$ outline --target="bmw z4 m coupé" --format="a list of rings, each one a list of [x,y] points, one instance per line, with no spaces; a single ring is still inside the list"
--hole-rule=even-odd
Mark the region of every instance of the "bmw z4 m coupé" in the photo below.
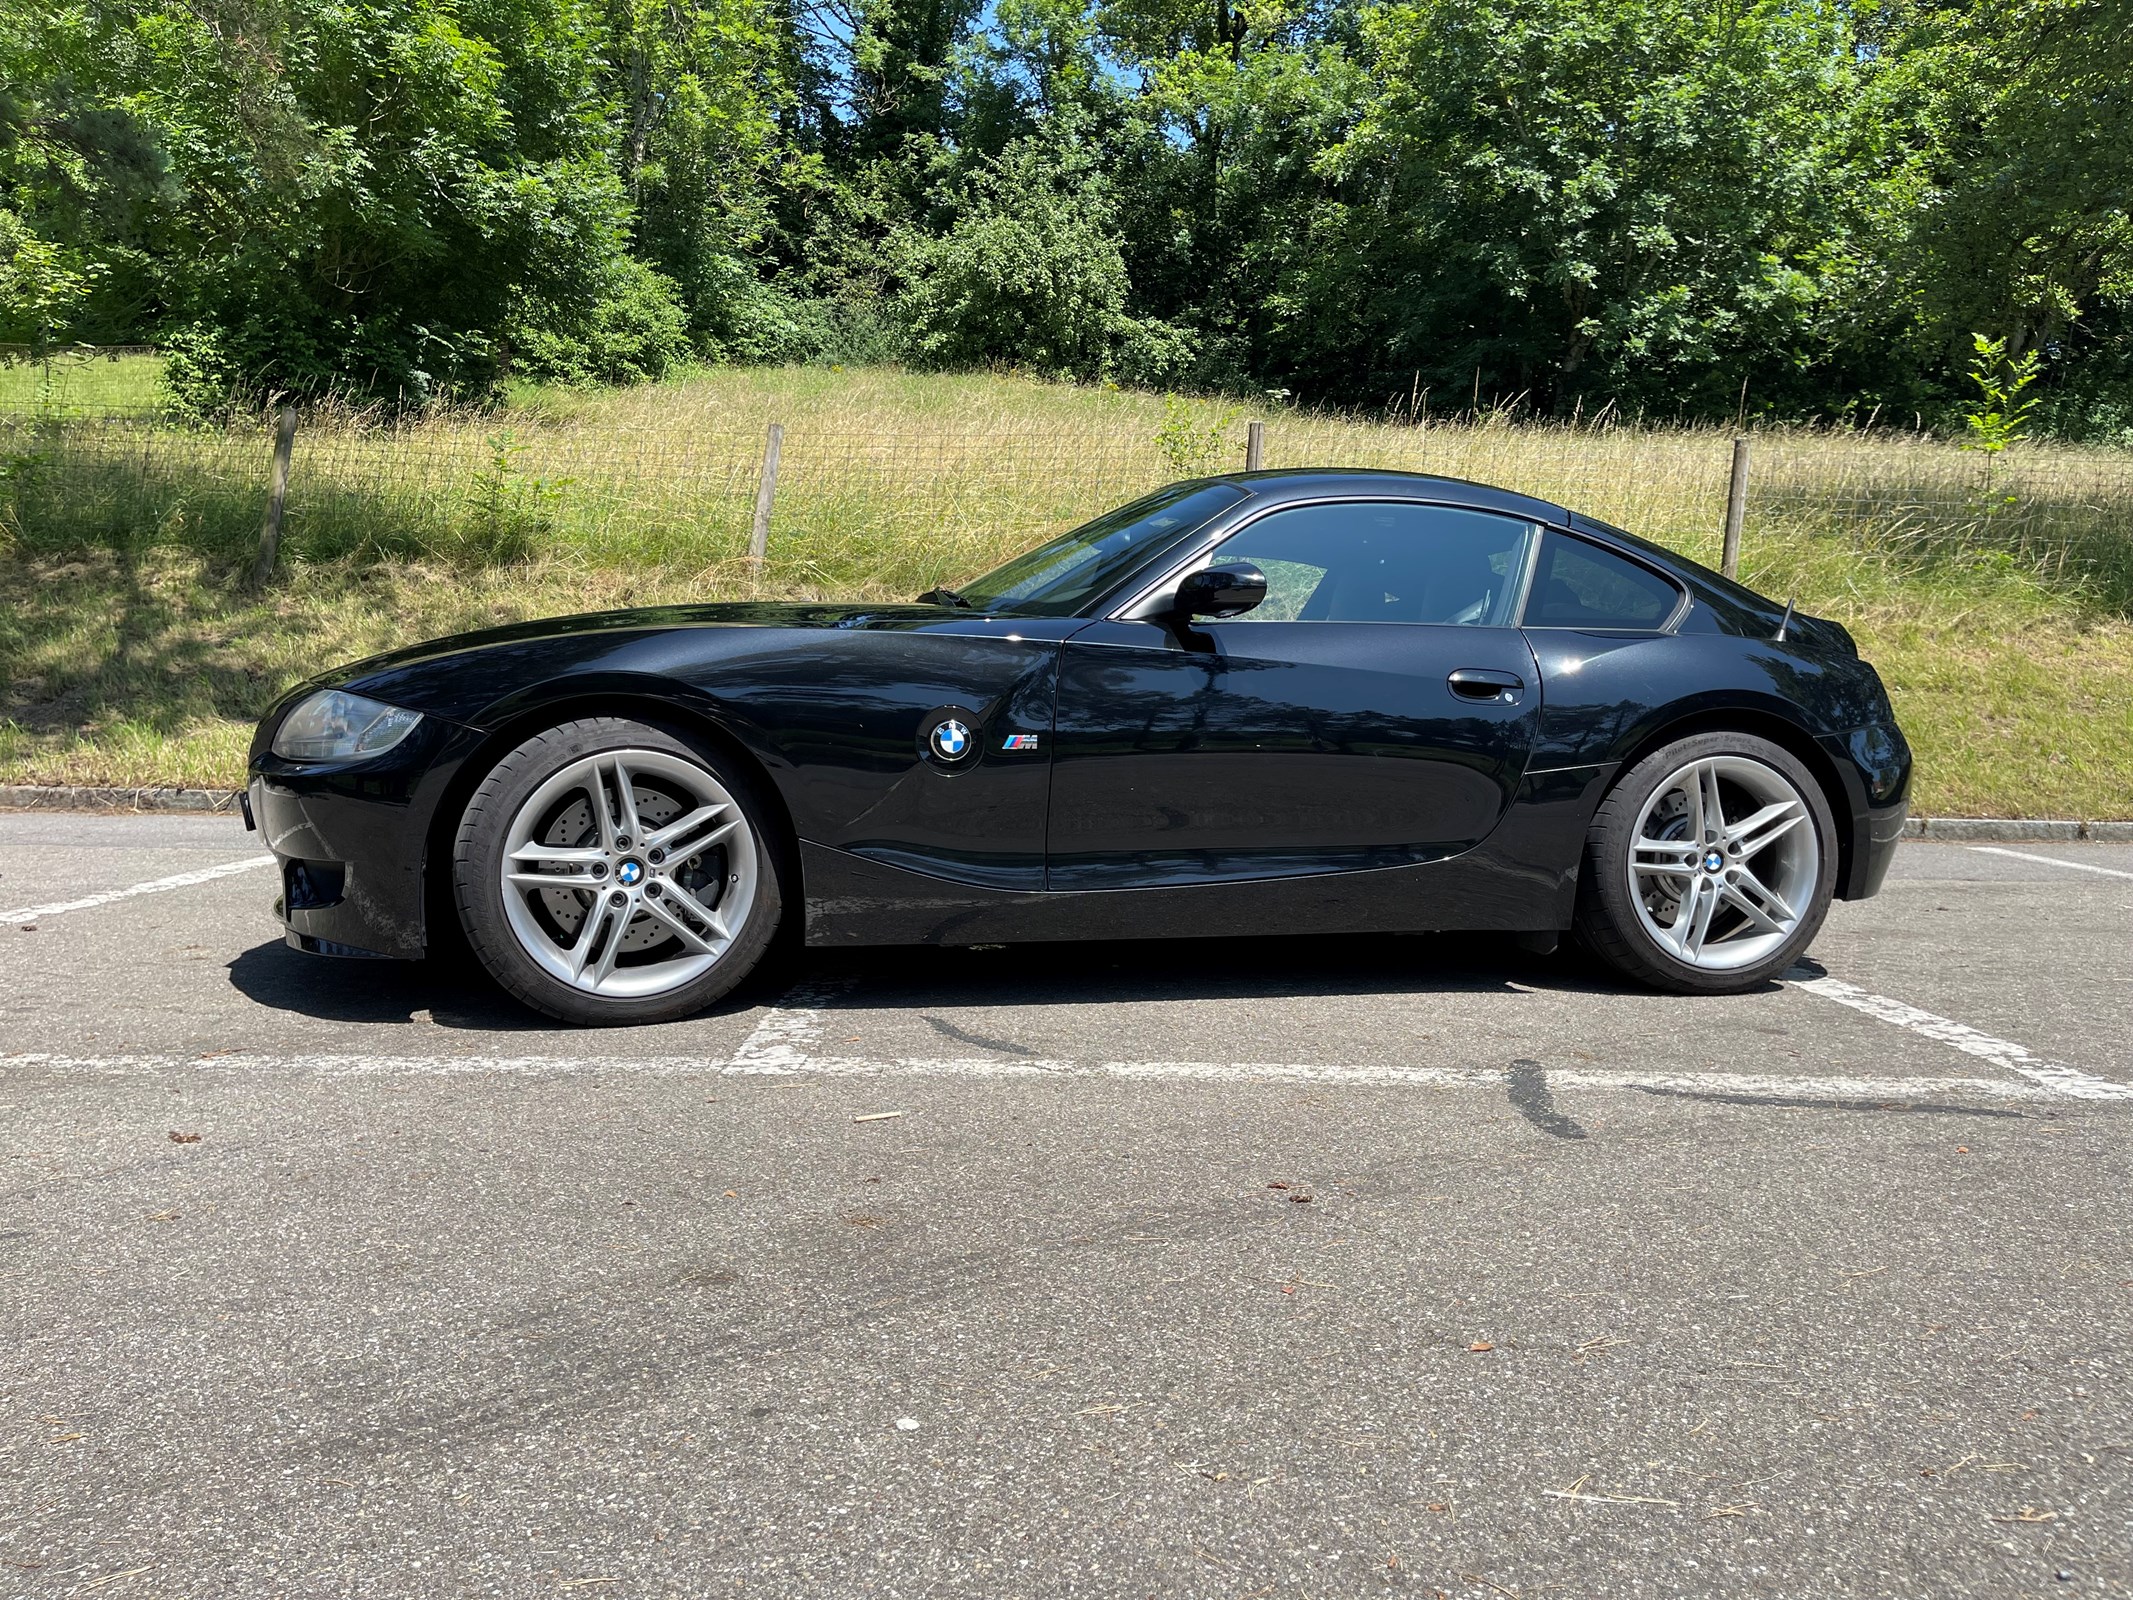
[[[1882,883],[1907,810],[1911,757],[1879,678],[1840,625],[1797,614],[1678,555],[1553,504],[1472,483],[1398,473],[1314,469],[1180,482],[1111,512],[963,585],[905,604],[739,603],[632,610],[497,628],[423,644],[324,674],[287,695],[258,727],[246,809],[279,861],[286,938],[318,954],[415,958],[461,936],[500,985],[533,1007],[575,1023],[644,1022],[685,1016],[733,988],[788,925],[811,946],[1475,929],[1578,939],[1625,976],[1682,993],[1734,992],[1762,984],[1802,954],[1835,899],[1871,896]]]

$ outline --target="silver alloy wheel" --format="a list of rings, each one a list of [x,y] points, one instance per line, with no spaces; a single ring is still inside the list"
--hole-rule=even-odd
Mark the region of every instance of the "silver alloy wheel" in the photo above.
[[[1719,754],[1690,762],[1660,784],[1639,812],[1626,869],[1642,926],[1666,953],[1691,966],[1715,972],[1749,966],[1769,956],[1792,935],[1813,903],[1822,869],[1820,839],[1807,801],[1788,778],[1764,762],[1745,756]]]
[[[745,924],[756,895],[759,845],[740,805],[709,771],[678,755],[646,748],[600,752],[565,766],[540,785],[510,820],[501,861],[503,903],[511,929],[528,956],[558,981],[604,998],[635,999],[666,993],[697,978],[719,961]]]

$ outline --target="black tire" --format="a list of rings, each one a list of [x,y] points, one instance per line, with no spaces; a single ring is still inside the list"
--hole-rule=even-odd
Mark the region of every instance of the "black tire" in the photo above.
[[[471,796],[457,830],[452,861],[453,897],[468,944],[481,965],[504,990],[535,1009],[572,1024],[628,1025],[671,1021],[694,1014],[729,993],[750,975],[774,940],[784,919],[786,868],[781,832],[762,787],[738,761],[675,732],[621,718],[595,717],[564,723],[527,739],[497,762]],[[577,988],[550,972],[526,950],[505,906],[502,873],[507,833],[514,818],[549,780],[586,758],[625,750],[650,752],[678,759],[709,775],[737,806],[749,830],[754,862],[752,898],[744,919],[706,971],[664,992],[634,996],[599,995]]]
[[[1692,736],[1656,750],[1623,775],[1601,804],[1587,835],[1573,929],[1580,943],[1614,971],[1653,987],[1681,994],[1727,994],[1753,991],[1789,969],[1806,951],[1826,918],[1840,862],[1835,825],[1823,787],[1793,753],[1768,740],[1744,733],[1716,732]],[[1692,963],[1666,947],[1647,925],[1627,869],[1641,813],[1668,782],[1690,764],[1713,757],[1736,757],[1760,764],[1784,779],[1804,805],[1818,855],[1814,887],[1788,937],[1753,962],[1718,970]]]

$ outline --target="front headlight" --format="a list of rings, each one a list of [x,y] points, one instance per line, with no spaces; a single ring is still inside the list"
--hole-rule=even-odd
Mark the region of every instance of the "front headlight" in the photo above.
[[[420,714],[339,690],[324,690],[305,698],[284,718],[271,743],[273,754],[296,761],[345,761],[377,755],[397,746],[421,722]]]
[[[1849,736],[1851,753],[1867,785],[1870,803],[1878,806],[1889,802],[1900,792],[1910,773],[1911,752],[1899,728],[1892,723],[1858,729]]]

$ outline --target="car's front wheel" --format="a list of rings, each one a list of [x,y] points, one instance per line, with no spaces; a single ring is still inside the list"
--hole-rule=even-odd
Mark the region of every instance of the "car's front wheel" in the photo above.
[[[601,716],[567,723],[531,737],[500,760],[471,797],[454,843],[453,882],[461,920],[474,952],[499,984],[529,1005],[569,1022],[607,1024],[667,1021],[691,1014],[730,991],[757,964],[775,934],[782,910],[778,863],[765,825],[766,804],[739,765],[652,726]]]
[[[1683,993],[1735,993],[1755,988],[1790,967],[1820,930],[1832,895],[1837,858],[1834,822],[1821,786],[1793,754],[1771,741],[1740,733],[1712,733],[1684,739],[1653,753],[1626,774],[1602,804],[1588,836],[1576,917],[1580,940],[1617,970],[1649,984]]]

